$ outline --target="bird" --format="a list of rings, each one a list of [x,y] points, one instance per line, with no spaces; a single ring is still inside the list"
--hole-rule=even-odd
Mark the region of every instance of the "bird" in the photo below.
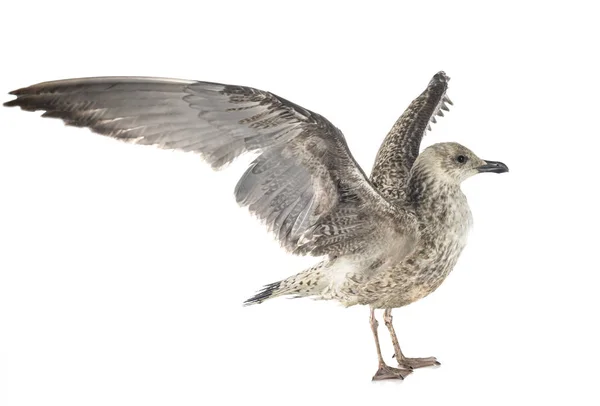
[[[453,104],[447,94],[450,77],[441,71],[434,75],[423,92],[411,102],[386,136],[378,152],[369,177],[353,157],[342,132],[324,117],[272,93],[250,87],[199,81],[142,77],[101,77],[60,80],[41,83],[10,92],[17,97],[3,104],[8,107],[17,106],[26,111],[44,110],[43,117],[60,118],[68,125],[89,128],[94,132],[126,142],[196,153],[214,169],[220,169],[247,152],[255,156],[233,190],[237,202],[262,221],[284,249],[293,254],[315,256],[315,265],[287,278],[267,285],[243,304],[251,306],[282,295],[336,301],[345,306],[362,305],[370,307],[369,321],[376,346],[378,368],[372,380],[404,379],[416,368],[440,365],[435,357],[409,358],[402,353],[392,321],[392,310],[420,300],[437,289],[454,267],[466,243],[473,219],[460,183],[476,174],[509,172],[505,163],[481,159],[466,147],[454,142],[435,143],[420,152],[421,141],[436,119]],[[397,367],[388,366],[382,357],[375,310],[381,310],[392,341]]]

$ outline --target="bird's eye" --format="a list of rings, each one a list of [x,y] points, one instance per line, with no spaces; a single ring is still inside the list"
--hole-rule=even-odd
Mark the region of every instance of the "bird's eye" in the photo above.
[[[459,163],[462,163],[466,162],[467,158],[463,155],[460,155],[456,158]]]

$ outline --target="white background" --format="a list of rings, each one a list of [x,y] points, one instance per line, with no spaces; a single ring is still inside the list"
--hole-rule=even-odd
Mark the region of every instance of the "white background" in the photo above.
[[[409,356],[438,356],[442,367],[417,371],[403,382],[370,382],[377,365],[366,307],[345,309],[336,303],[280,299],[244,309],[240,304],[263,285],[297,272],[314,260],[286,255],[256,221],[236,205],[231,193],[245,163],[236,163],[224,172],[214,173],[195,156],[124,144],[15,109],[0,109],[0,405],[95,405],[458,404],[469,405],[544,404],[598,405],[598,343],[598,217],[599,79],[597,10],[573,0],[564,5],[503,2],[496,6],[448,1],[400,6],[372,1],[359,5],[304,2],[252,2],[134,2],[12,2],[2,7],[0,94],[41,81],[72,77],[118,75],[161,76],[248,85],[269,90],[324,115],[344,131],[352,152],[368,173],[383,137],[410,101],[422,91],[435,71],[445,70],[451,78],[449,93],[455,105],[423,142],[458,141],[484,158],[503,161],[511,168],[507,175],[480,175],[464,183],[476,223],[469,244],[455,270],[436,293],[393,314],[402,347]],[[384,353],[391,365],[392,350],[384,327],[381,331]]]

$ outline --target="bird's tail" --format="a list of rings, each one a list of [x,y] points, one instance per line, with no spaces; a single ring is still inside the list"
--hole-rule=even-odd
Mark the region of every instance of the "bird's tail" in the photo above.
[[[252,297],[246,300],[244,303],[245,306],[256,304],[259,304],[266,300],[275,296],[280,296],[276,292],[278,291],[283,281],[279,281],[267,285],[262,288],[259,292]]]
[[[324,288],[324,283],[325,279],[322,270],[325,264],[324,261],[318,264],[286,279],[266,285],[256,294],[244,302],[245,306],[262,303],[266,300],[280,296],[287,295],[294,295],[298,297],[312,296],[320,294]]]

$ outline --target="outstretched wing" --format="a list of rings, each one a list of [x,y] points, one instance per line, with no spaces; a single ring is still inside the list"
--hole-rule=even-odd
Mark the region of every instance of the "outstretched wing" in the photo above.
[[[449,111],[446,103],[453,104],[446,94],[449,78],[443,71],[434,75],[426,89],[414,100],[396,122],[386,137],[378,152],[371,176],[371,181],[375,188],[387,198],[396,201],[405,199],[405,186],[412,166],[418,155],[421,141],[427,130],[431,130],[430,123],[436,123],[436,116],[443,116],[442,110]]]
[[[287,250],[300,254],[333,255],[363,252],[385,240],[388,245],[402,244],[410,235],[414,226],[411,214],[402,208],[391,204],[374,189],[350,153],[342,133],[323,117],[271,93],[247,87],[204,82],[149,78],[107,77],[46,82],[12,92],[17,98],[4,104],[31,111],[45,110],[43,116],[60,118],[70,125],[88,127],[96,132],[129,142],[198,153],[214,168],[220,168],[244,152],[255,151],[259,153],[235,188],[235,198],[264,222]]]

